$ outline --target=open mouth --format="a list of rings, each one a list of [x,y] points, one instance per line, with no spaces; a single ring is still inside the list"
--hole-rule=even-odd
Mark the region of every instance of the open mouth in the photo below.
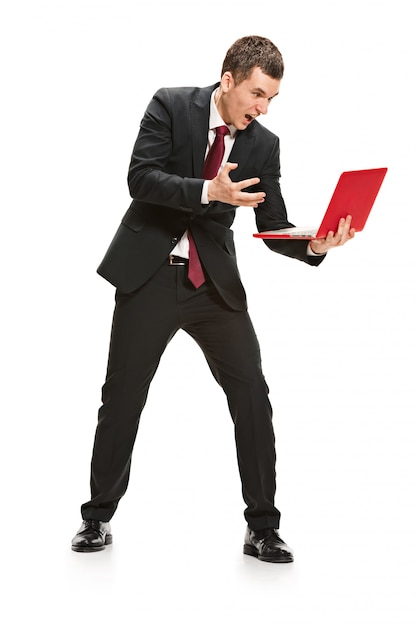
[[[251,114],[246,114],[245,117],[247,121],[251,121],[256,118],[254,117],[256,116],[249,115]]]

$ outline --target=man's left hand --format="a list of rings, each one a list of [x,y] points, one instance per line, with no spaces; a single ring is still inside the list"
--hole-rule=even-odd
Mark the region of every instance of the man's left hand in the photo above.
[[[351,226],[352,216],[347,216],[346,218],[342,218],[339,222],[337,232],[329,231],[326,238],[314,239],[310,241],[310,249],[316,254],[326,254],[330,249],[344,245],[345,243],[353,238],[355,234],[355,230]]]

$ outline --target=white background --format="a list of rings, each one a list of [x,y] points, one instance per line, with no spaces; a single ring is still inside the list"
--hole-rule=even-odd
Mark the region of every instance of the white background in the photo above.
[[[186,626],[265,623],[283,626],[416,626],[417,617],[415,326],[416,130],[416,43],[412,0],[240,2],[159,2],[79,0],[16,0],[2,4],[0,24],[2,69],[1,125],[2,411],[1,444],[2,604],[6,624],[180,624]],[[282,51],[287,68],[280,93],[263,122],[281,137],[282,189],[291,221],[303,226],[319,221],[342,170],[388,166],[388,172],[365,230],[343,249],[333,251],[318,269],[275,255],[251,235],[255,229],[252,209],[239,209],[234,228],[239,262],[263,356],[264,371],[271,390],[278,450],[278,506],[282,512],[282,536],[295,550],[294,565],[266,565],[241,553],[245,527],[231,421],[223,393],[212,379],[201,353],[185,334],[179,333],[167,350],[153,384],[139,429],[129,489],[113,520],[114,546],[99,554],[75,554],[69,543],[80,524],[79,505],[87,499],[90,456],[106,362],[114,289],[94,273],[129,203],[126,178],[130,155],[144,109],[158,86],[209,85],[219,79],[224,52],[237,38],[251,33],[270,37]]]

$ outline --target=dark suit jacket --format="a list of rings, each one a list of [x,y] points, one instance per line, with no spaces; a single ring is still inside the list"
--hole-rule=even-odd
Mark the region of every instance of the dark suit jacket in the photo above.
[[[246,308],[245,292],[239,276],[231,227],[234,220],[236,207],[218,202],[201,205],[202,180],[201,176],[207,142],[210,102],[210,96],[218,84],[203,88],[162,88],[155,94],[144,115],[133,152],[128,175],[129,190],[133,199],[97,272],[123,292],[130,293],[144,284],[164,262],[187,228],[191,230],[204,268],[226,303],[234,309],[241,310]],[[238,163],[239,167],[231,173],[231,179],[237,181],[254,177],[260,178],[258,189],[266,192],[266,199],[255,211],[257,227],[260,231],[293,226],[287,219],[286,207],[280,190],[279,138],[254,120],[246,130],[238,132],[228,161]],[[264,240],[272,250],[316,266],[325,258],[306,255],[306,241]]]

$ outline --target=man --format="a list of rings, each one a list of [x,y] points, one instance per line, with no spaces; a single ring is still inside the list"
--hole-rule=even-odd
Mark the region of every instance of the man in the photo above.
[[[257,226],[260,231],[290,227],[280,188],[279,139],[257,121],[278,94],[284,68],[281,53],[270,40],[255,36],[240,38],[228,50],[222,68],[220,83],[204,88],[162,88],[154,95],[143,117],[130,164],[128,182],[133,200],[97,272],[117,287],[107,375],[103,389],[91,465],[91,500],[81,506],[83,524],[71,543],[74,551],[99,551],[113,541],[109,523],[128,484],[132,452],[141,412],[161,356],[172,336],[181,328],[194,338],[203,351],[212,373],[224,390],[234,424],[238,462],[247,524],[244,553],[269,562],[291,562],[294,555],[278,534],[280,513],[275,506],[275,444],[268,390],[262,371],[258,342],[247,311],[245,292],[239,277],[231,228],[237,207],[254,207]],[[337,232],[313,242],[266,240],[272,250],[318,267],[329,249],[342,245],[354,236],[349,216],[341,221]],[[219,161],[212,166],[215,152]],[[217,146],[225,152],[218,157]],[[213,521],[221,528],[221,518]]]

